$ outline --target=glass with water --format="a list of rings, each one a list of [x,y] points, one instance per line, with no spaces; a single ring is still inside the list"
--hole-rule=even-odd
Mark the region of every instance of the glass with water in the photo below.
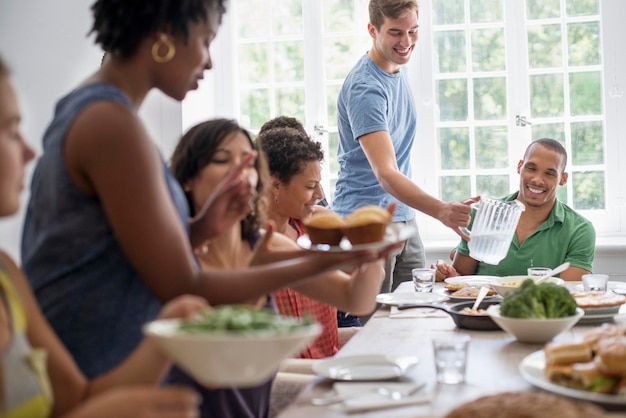
[[[445,384],[459,384],[465,381],[468,347],[471,338],[467,335],[453,335],[455,336],[433,338],[433,344],[437,382]]]

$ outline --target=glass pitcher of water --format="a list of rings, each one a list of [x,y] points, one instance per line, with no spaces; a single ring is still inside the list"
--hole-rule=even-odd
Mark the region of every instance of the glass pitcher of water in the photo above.
[[[471,236],[468,245],[471,257],[477,260],[488,264],[497,265],[507,254],[518,223],[522,212],[525,210],[525,206],[517,200],[505,202],[486,198],[482,198],[480,202],[476,203],[477,209],[475,213],[471,231],[464,230]]]

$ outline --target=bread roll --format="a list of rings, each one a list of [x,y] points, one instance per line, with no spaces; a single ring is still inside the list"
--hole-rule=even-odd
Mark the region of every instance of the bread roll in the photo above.
[[[343,233],[342,229],[345,225],[345,221],[340,216],[333,212],[327,211],[313,215],[304,222],[304,227],[313,245],[314,244],[325,244],[333,246],[339,245],[340,242],[343,237]]]
[[[387,227],[391,221],[391,214],[385,209],[371,205],[359,208],[346,217],[346,223],[343,232],[353,245],[382,241]]]

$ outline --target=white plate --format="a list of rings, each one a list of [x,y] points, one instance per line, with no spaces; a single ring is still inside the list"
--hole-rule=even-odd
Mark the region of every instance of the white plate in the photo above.
[[[355,245],[353,246],[348,239],[344,237],[338,246],[332,246],[325,244],[312,244],[307,234],[300,236],[296,241],[300,247],[308,250],[329,252],[348,251],[356,251],[366,249],[378,250],[392,244],[404,241],[417,233],[417,229],[412,225],[404,225],[396,223],[392,223],[387,228],[383,240],[371,243]]]
[[[352,356],[336,357],[316,362],[313,367],[313,371],[319,375],[336,380],[347,381],[358,381],[381,380],[393,379],[404,375],[410,367],[418,363],[418,358],[410,356],[370,355],[356,355]]]
[[[617,395],[603,394],[573,389],[558,385],[550,381],[546,378],[544,373],[545,363],[545,359],[543,350],[532,353],[523,359],[519,366],[519,370],[523,378],[532,384],[540,388],[553,393],[577,399],[605,404],[626,406],[626,397]]]
[[[397,292],[393,293],[384,293],[376,295],[376,302],[387,305],[412,304],[421,303],[430,304],[444,301],[448,299],[447,295],[443,295],[436,292],[425,292],[421,293],[415,292]]]
[[[450,292],[444,288],[440,288],[435,291],[435,292],[450,299],[450,301],[472,301],[476,299],[476,297],[472,296],[453,296],[452,293],[454,292]],[[495,294],[493,295],[487,296],[483,299],[486,301],[491,300],[495,298],[499,298],[499,295]]]
[[[461,283],[465,283],[471,286],[479,287],[485,285],[490,285],[492,279],[498,278],[496,276],[480,275],[469,275],[467,276],[459,276],[446,278],[444,281],[449,284]]]

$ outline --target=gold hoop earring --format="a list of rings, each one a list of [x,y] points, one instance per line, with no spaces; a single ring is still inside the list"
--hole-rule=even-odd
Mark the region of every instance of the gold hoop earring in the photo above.
[[[176,51],[175,47],[171,40],[168,37],[164,36],[154,42],[151,52],[153,60],[158,63],[166,63],[170,61],[175,55]],[[159,51],[163,45],[168,50],[164,55],[160,55]]]

